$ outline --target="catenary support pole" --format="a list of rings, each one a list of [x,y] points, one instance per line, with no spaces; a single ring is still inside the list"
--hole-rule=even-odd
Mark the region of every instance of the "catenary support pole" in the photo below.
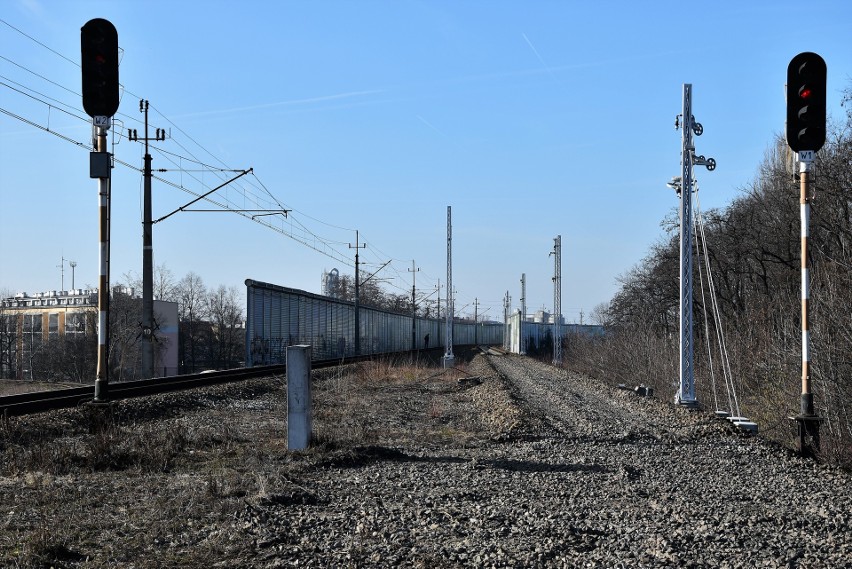
[[[519,331],[519,338],[520,342],[519,351],[520,355],[526,355],[526,339],[524,335],[524,326],[526,318],[526,282],[525,273],[522,273],[520,283],[521,281],[521,296],[520,300],[521,304],[520,312]]]
[[[454,304],[452,290],[452,223],[451,206],[447,206],[447,270],[446,293],[446,312],[445,353],[443,357],[443,368],[454,368],[453,340],[453,330]]]
[[[153,378],[154,372],[154,351],[153,346],[155,338],[155,322],[153,304],[153,284],[154,280],[152,230],[153,224],[169,217],[174,213],[185,208],[180,208],[171,214],[156,220],[152,220],[152,171],[151,166],[152,158],[149,152],[149,140],[161,141],[165,140],[165,130],[157,128],[155,138],[149,138],[149,123],[148,119],[149,101],[140,99],[140,112],[144,112],[144,137],[145,151],[143,163],[143,255],[142,279],[141,360],[141,377],[145,379]],[[138,133],[134,129],[128,131],[128,138],[132,141],[139,141]]]
[[[154,364],[153,343],[153,257],[152,230],[152,209],[151,182],[152,178],[151,165],[152,158],[149,152],[148,112],[149,104],[147,100],[142,100],[140,104],[140,109],[144,114],[144,140],[145,148],[143,172],[143,224],[142,313],[141,374],[142,379],[148,379],[153,377]]]
[[[478,328],[479,324],[478,315],[478,298],[475,298],[474,303],[474,345],[478,345]]]
[[[412,291],[411,295],[412,315],[411,342],[411,350],[416,351],[416,319],[417,321],[416,312],[416,272],[420,270],[416,268],[415,261],[412,259],[412,268],[408,270],[412,273]]]
[[[509,328],[509,318],[511,302],[509,292],[507,289],[504,299],[503,307],[504,317],[504,323],[503,346],[504,350],[509,350],[511,347],[510,341],[510,337],[508,332]]]
[[[366,247],[368,245],[359,243],[359,231],[356,229],[356,244],[353,246],[350,242],[349,248],[355,248],[355,288],[354,311],[354,351],[356,356],[361,354],[360,339],[360,297],[359,250]]]
[[[552,364],[557,365],[562,365],[562,339],[561,320],[562,316],[561,299],[562,278],[561,273],[561,234],[554,239],[554,275],[553,279],[554,285],[553,337],[553,357]]]
[[[681,162],[682,168],[681,195],[679,215],[680,221],[680,291],[679,314],[680,323],[679,362],[679,387],[676,397],[676,403],[686,406],[696,406],[693,359],[693,321],[692,317],[693,301],[692,279],[693,265],[692,240],[692,209],[691,200],[692,194],[693,154],[695,149],[693,139],[693,123],[691,99],[692,84],[683,84],[682,136],[682,153]]]

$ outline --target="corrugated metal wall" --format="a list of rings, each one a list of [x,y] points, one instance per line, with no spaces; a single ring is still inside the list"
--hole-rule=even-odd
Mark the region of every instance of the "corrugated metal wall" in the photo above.
[[[312,359],[321,360],[355,355],[354,337],[355,313],[353,304],[323,296],[248,279],[247,284],[246,366],[285,363],[285,348],[290,345],[312,345]],[[361,306],[360,311],[360,339],[362,355],[407,351],[412,347],[412,317]],[[504,342],[503,324],[485,323],[453,323],[453,345],[500,345]],[[443,347],[445,321],[435,319],[417,318],[414,323],[414,349],[426,349],[426,337],[428,333],[430,348]]]
[[[527,321],[521,321],[520,311],[509,314],[506,338],[506,349],[513,353],[524,353],[552,349],[553,335],[553,324]],[[604,334],[604,327],[599,325],[564,324],[560,327],[562,337],[565,338],[573,334],[578,334],[586,336],[599,336]]]

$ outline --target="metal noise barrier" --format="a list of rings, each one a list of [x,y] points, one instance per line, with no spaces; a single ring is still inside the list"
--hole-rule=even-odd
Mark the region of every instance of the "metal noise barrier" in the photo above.
[[[355,307],[352,303],[295,289],[248,279],[245,283],[247,288],[246,367],[286,363],[286,350],[289,346],[310,345],[312,361],[351,357],[356,356],[355,343]],[[411,350],[412,316],[359,306],[360,339],[360,356],[406,351]],[[502,345],[504,325],[500,323],[472,323],[454,322],[452,332],[454,345]],[[445,320],[417,317],[414,322],[415,336],[415,349],[438,348],[445,346]]]

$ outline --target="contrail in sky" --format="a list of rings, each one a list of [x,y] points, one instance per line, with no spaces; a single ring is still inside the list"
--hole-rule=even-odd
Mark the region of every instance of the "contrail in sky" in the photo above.
[[[441,130],[436,127],[424,118],[420,114],[414,116],[421,121],[421,122],[434,131],[449,141],[452,145],[458,149],[462,149],[461,148],[458,143]]]
[[[528,38],[525,33],[522,33],[523,38],[532,50],[542,65],[554,79],[558,82],[558,80],[549,65],[543,59],[538,51]]]
[[[182,117],[191,117],[215,114],[221,114],[250,111],[284,106],[301,105],[324,102],[376,94],[383,93],[383,90],[367,90],[336,94],[303,99],[299,99],[254,105],[250,106],[198,112],[182,115]]]
[[[446,134],[433,125],[420,115],[416,115],[417,118],[427,126],[439,134],[446,138],[449,138]]]

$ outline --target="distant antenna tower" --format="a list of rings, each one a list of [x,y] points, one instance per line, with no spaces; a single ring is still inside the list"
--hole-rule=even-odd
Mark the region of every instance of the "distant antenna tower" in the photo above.
[[[66,261],[62,255],[61,264],[62,265],[58,265],[57,268],[61,268],[61,288],[60,290],[64,291],[64,269],[65,261]]]
[[[69,264],[72,270],[72,290],[76,290],[75,283],[75,269],[77,265],[77,261],[69,261]]]

